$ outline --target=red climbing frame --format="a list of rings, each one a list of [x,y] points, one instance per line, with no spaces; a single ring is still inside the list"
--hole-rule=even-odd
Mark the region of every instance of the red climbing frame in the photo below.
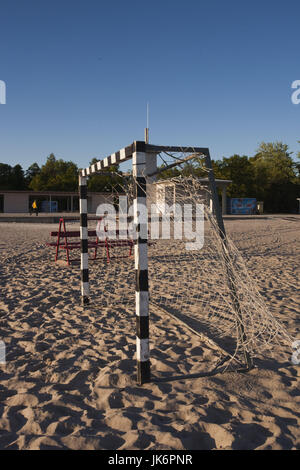
[[[74,249],[80,249],[80,241],[69,241],[69,238],[80,238],[80,231],[66,231],[66,224],[64,218],[59,218],[59,224],[58,231],[50,232],[50,236],[57,238],[56,242],[52,242],[45,244],[48,246],[56,247],[55,262],[57,261],[60,249],[66,250],[67,264],[70,265],[70,251]],[[120,233],[119,229],[116,232],[117,239],[110,239],[109,236],[105,236],[103,240],[99,240],[96,230],[88,230],[88,237],[95,237],[94,241],[88,241],[88,248],[94,248],[94,255],[93,259],[97,258],[98,247],[105,247],[106,251],[107,263],[113,258],[121,258],[125,256],[111,256],[110,251],[111,248],[128,246],[130,248],[128,256],[131,256],[134,244],[133,240],[129,238],[128,231],[127,232],[127,239],[119,239]],[[103,218],[102,217],[95,219],[88,219],[91,220],[97,220],[99,224]],[[104,231],[108,232],[107,226],[104,226]]]

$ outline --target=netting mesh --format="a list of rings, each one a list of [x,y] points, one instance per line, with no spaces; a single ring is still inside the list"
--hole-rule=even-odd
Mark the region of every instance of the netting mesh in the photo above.
[[[232,360],[244,362],[245,353],[253,358],[271,352],[275,342],[291,344],[293,340],[282,325],[272,314],[259,292],[256,284],[249,274],[245,260],[233,242],[227,235],[221,234],[215,215],[211,210],[211,193],[209,185],[205,180],[206,170],[199,158],[196,167],[188,164],[180,174],[175,172],[166,179],[148,180],[147,189],[147,207],[152,216],[149,220],[148,268],[151,309],[159,309],[159,315],[165,315],[166,323],[170,313],[209,339]],[[111,250],[113,257],[109,263],[105,262],[101,274],[101,289],[103,293],[103,302],[108,305],[115,302],[134,313],[135,299],[134,257],[129,255],[129,247],[118,247]],[[126,197],[127,207],[131,205],[135,197],[135,180],[129,173],[125,176],[118,174],[118,182],[115,188],[116,195]],[[195,249],[187,249],[191,233],[196,230],[199,219],[195,210],[196,206],[203,204],[204,236],[204,244]],[[193,209],[188,220],[189,230],[177,229],[180,225],[178,214],[175,209],[167,210],[174,204],[184,212],[184,205],[189,204]],[[126,217],[131,226],[128,233],[129,238],[134,230],[132,219],[120,206],[117,211],[119,219]],[[167,228],[170,219],[170,237],[166,238]],[[168,153],[164,165],[173,156]],[[106,223],[109,224],[109,216],[106,214]],[[181,238],[177,235],[182,230],[183,234]]]

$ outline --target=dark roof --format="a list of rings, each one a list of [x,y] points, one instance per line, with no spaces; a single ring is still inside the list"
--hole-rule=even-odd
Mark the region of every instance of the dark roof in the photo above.
[[[79,195],[78,191],[42,191],[22,190],[1,190],[0,188],[0,194],[9,193],[14,193],[19,194],[19,193],[23,194],[36,195],[54,195],[58,196],[59,195],[66,196],[70,195],[77,196]],[[100,192],[88,191],[88,195],[96,194],[97,195],[103,195],[112,194],[109,192]]]

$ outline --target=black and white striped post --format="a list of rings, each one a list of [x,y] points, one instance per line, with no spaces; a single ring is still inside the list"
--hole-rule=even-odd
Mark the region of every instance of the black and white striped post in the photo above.
[[[81,252],[81,293],[82,305],[86,305],[89,304],[89,282],[88,259],[88,238],[87,203],[87,181],[86,177],[79,174],[79,198],[80,220],[80,230]]]
[[[141,385],[150,381],[150,364],[149,341],[149,303],[148,280],[148,236],[147,232],[148,222],[147,210],[146,187],[146,152],[140,151],[136,148],[132,156],[132,166],[135,183],[134,216],[134,221],[137,231],[135,243],[135,263],[136,285],[136,343],[137,365],[137,382]]]

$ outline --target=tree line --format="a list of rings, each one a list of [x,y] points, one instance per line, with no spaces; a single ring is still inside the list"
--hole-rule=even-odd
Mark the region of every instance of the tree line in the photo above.
[[[260,201],[264,201],[265,211],[274,212],[293,212],[297,210],[297,203],[296,198],[300,196],[300,164],[293,160],[287,145],[281,142],[269,143],[262,142],[254,156],[238,155],[223,158],[212,162],[216,178],[232,180],[227,193],[229,197],[253,197]],[[40,167],[37,163],[33,163],[26,171],[19,165],[11,166],[7,164],[0,163],[0,190],[24,190],[43,191],[47,190],[78,191],[78,167],[74,162],[56,158],[54,154],[50,154],[45,164]],[[91,176],[88,181],[88,191],[109,192],[121,188],[121,172],[116,164],[106,171],[104,175],[99,174]],[[181,166],[167,170],[161,173],[158,178],[168,178],[176,176],[193,174],[200,177],[206,176],[202,161],[195,159],[192,163],[188,162]],[[96,163],[97,159],[93,159],[90,164]],[[300,158],[300,151],[296,157]]]

